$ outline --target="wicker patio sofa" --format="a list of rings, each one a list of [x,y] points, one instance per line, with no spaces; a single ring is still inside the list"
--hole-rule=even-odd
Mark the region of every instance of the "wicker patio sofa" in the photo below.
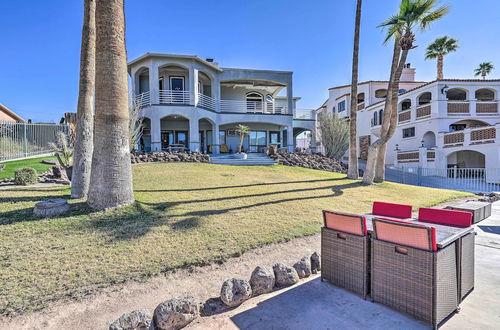
[[[470,233],[456,240],[457,271],[458,279],[458,285],[459,303],[474,289],[474,259],[475,233]],[[420,222],[434,223],[449,226],[466,228],[472,226],[472,213],[464,211],[428,208],[420,208],[418,218]]]
[[[434,228],[402,221],[374,218],[371,251],[371,297],[373,301],[381,303],[426,322],[436,328],[438,324],[452,314],[458,307],[456,253],[455,242],[438,250],[436,243],[436,232]]]
[[[365,217],[361,215],[350,214],[323,210],[324,224],[321,234],[321,258],[322,266],[321,279],[360,295],[365,299],[369,291],[369,239]]]

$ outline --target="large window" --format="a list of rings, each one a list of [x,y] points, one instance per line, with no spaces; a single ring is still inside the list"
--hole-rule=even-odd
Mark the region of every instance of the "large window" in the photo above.
[[[224,130],[220,130],[219,133],[219,143],[220,145],[225,144],[226,144],[226,131]]]
[[[338,103],[338,112],[341,112],[346,110],[346,102],[345,100]]]
[[[411,128],[407,128],[403,129],[403,138],[406,138],[415,137],[415,127],[409,127]]]
[[[280,143],[280,132],[276,131],[271,131],[270,134],[270,138],[269,140],[270,144]]]
[[[263,97],[261,94],[255,92],[251,92],[246,95],[247,111],[254,112],[262,111],[262,107]]]
[[[267,145],[266,140],[267,142],[267,132],[265,131],[250,131],[249,138],[249,151],[252,152],[259,152],[262,147],[266,147]]]

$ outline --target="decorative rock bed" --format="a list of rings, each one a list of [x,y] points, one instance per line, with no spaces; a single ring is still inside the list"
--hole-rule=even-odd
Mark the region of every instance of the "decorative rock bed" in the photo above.
[[[278,153],[270,156],[270,158],[276,160],[279,164],[288,166],[299,167],[321,170],[340,173],[347,173],[347,168],[341,163],[334,159],[324,156],[320,154],[315,154],[295,152],[296,153]]]
[[[140,163],[159,162],[184,162],[207,163],[211,161],[208,155],[197,152],[150,152],[148,153],[131,153],[131,163],[134,164]]]
[[[199,316],[210,316],[236,307],[253,296],[271,292],[275,288],[281,288],[293,285],[299,282],[299,275],[296,269],[297,267],[304,278],[312,273],[316,274],[320,269],[320,255],[315,252],[309,257],[302,257],[292,268],[280,263],[275,264],[272,269],[262,266],[256,267],[251,275],[250,281],[234,278],[226,280],[222,285],[220,297],[208,299],[205,303],[197,303],[193,297],[184,297],[167,300],[156,306],[152,320],[149,313],[145,310],[140,310],[124,314],[109,326],[109,330],[177,330],[186,326]]]
[[[64,184],[68,184],[70,183],[65,174],[63,170],[58,166],[53,166],[53,167],[49,169],[43,173],[38,175],[38,182],[41,183],[49,183]],[[0,184],[10,184],[15,182],[14,178],[5,178],[7,179],[0,180]]]

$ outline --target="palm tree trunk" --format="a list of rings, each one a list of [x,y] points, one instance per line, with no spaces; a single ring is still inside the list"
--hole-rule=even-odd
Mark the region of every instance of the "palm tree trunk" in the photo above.
[[[125,40],[124,0],[96,0],[96,73],[94,149],[92,163],[91,179],[87,203],[93,208],[99,210],[117,207],[133,203],[132,177],[129,147],[129,126],[127,70]]]
[[[483,80],[487,79],[486,78],[486,71],[485,73],[483,70],[482,75]]]
[[[242,152],[243,136],[244,135],[240,135],[240,142],[238,148],[238,153],[241,153]]]
[[[350,129],[349,152],[348,178],[353,179],[357,179],[359,174],[358,170],[357,141],[357,95],[358,73],[359,51],[359,44],[360,26],[361,14],[362,0],[357,0],[356,14],[355,25],[352,70],[351,93],[350,116]]]
[[[437,78],[438,80],[442,80],[443,78],[443,65],[444,67],[443,60],[443,55],[438,55],[437,60]]]
[[[404,65],[406,63],[407,57],[409,50],[403,50],[401,53],[401,57],[397,69],[395,73],[394,79],[389,93],[391,106],[390,117],[390,126],[385,136],[384,137],[383,142],[377,151],[377,155],[375,167],[375,175],[373,181],[379,183],[385,181],[385,172],[386,154],[387,144],[390,139],[394,134],[397,127],[397,109],[398,99],[399,93],[398,93],[400,81],[401,76]]]
[[[95,0],[84,0],[84,16],[82,34],[80,61],[79,94],[78,98],[76,136],[74,148],[74,153],[71,186],[71,198],[81,198],[86,197],[88,192],[91,172],[91,164],[93,148],[93,129],[94,124],[93,101],[95,82],[95,45],[96,41],[95,22]]]
[[[394,42],[393,55],[390,77],[388,87],[388,94],[385,101],[384,110],[384,115],[380,134],[380,138],[370,145],[368,149],[368,155],[363,178],[363,183],[372,184],[375,176],[376,167],[378,156],[378,152],[379,146],[383,144],[383,140],[390,128],[391,122],[391,111],[392,87],[396,72],[398,67],[401,50],[399,43],[400,38],[396,38]]]

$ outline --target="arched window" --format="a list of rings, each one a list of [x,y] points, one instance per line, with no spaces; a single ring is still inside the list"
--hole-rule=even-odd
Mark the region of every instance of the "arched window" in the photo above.
[[[385,111],[381,110],[378,112],[379,122],[379,124],[382,125],[383,121],[383,112]]]
[[[432,99],[432,94],[429,92],[425,92],[419,96],[417,100],[418,102],[418,106],[424,105],[430,103]]]
[[[475,96],[476,100],[481,101],[494,101],[495,99],[495,92],[489,89],[480,89],[475,92]]]
[[[373,126],[377,126],[378,124],[378,114],[379,113],[375,112],[373,114],[373,120],[372,118]]]
[[[357,96],[357,104],[361,104],[365,102],[365,93],[359,93]]]
[[[379,89],[375,91],[375,97],[378,98],[386,98],[387,96],[387,89]]]
[[[457,101],[462,101],[467,100],[467,93],[465,90],[457,88],[452,88],[447,91],[447,96],[448,100]]]
[[[411,101],[410,99],[407,99],[403,100],[400,104],[400,111],[404,111],[410,109],[411,107]]]
[[[249,111],[262,111],[262,107],[263,97],[260,93],[255,92],[251,92],[246,95],[246,99],[247,109]]]

